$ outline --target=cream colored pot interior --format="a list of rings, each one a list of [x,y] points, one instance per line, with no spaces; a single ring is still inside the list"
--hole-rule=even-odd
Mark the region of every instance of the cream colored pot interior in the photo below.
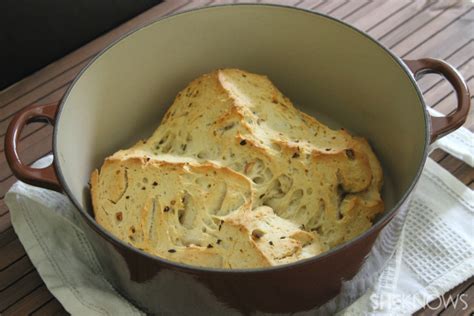
[[[374,42],[359,32],[336,21],[304,11],[274,6],[239,5],[209,8],[185,13],[159,21],[132,34],[120,41],[100,56],[84,71],[67,96],[58,119],[55,137],[57,163],[72,195],[83,208],[87,210],[88,184],[91,171],[100,166],[106,156],[151,134],[175,96],[186,84],[199,75],[223,67],[235,67],[266,75],[296,104],[304,111],[335,127],[343,126],[369,139],[384,166],[386,182],[384,193],[388,210],[409,189],[423,160],[426,128],[423,105],[409,76],[390,54]]]

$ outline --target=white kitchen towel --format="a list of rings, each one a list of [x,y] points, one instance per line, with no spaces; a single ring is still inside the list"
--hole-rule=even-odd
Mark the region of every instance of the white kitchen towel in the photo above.
[[[374,288],[341,313],[348,315],[389,314],[399,315],[408,314],[420,308],[426,303],[444,293],[474,274],[474,193],[429,158],[411,203],[409,212],[396,253],[388,263]],[[74,315],[139,315],[144,314],[120,296],[102,275],[100,267],[89,243],[78,225],[78,212],[67,198],[62,194],[30,186],[17,181],[6,195],[5,200],[9,208],[13,226],[29,257],[49,289],[62,304],[66,310]],[[467,134],[457,134],[463,139],[459,145],[472,143],[472,133]],[[37,163],[37,167],[45,166],[51,161],[51,157],[46,157]],[[459,152],[470,153],[464,148],[458,148]],[[462,305],[462,297],[458,304]]]
[[[432,149],[440,148],[449,153],[455,157],[463,161],[472,167],[474,167],[474,140],[473,135],[466,127],[461,127],[453,133],[452,133],[442,138],[437,141],[432,145]],[[428,108],[431,115],[438,116],[443,116],[443,114],[429,107]]]
[[[395,253],[382,273],[374,287],[341,313],[345,315],[409,315],[442,295],[474,274],[474,192],[429,158],[428,160],[409,208],[409,212]],[[467,308],[467,298],[463,296],[457,296],[434,302],[426,307],[435,309],[451,301],[459,311]]]

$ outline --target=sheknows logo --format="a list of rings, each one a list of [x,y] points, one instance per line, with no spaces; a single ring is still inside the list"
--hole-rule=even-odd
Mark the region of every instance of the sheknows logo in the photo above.
[[[380,310],[401,308],[413,306],[424,306],[430,310],[436,310],[442,307],[446,308],[451,305],[452,305],[455,310],[466,310],[469,306],[467,302],[468,296],[467,292],[453,296],[452,295],[446,296],[441,296],[434,300],[430,300],[427,296],[416,294],[409,295],[401,294],[385,294],[381,295],[377,294],[372,294],[370,297],[371,305],[374,310]]]

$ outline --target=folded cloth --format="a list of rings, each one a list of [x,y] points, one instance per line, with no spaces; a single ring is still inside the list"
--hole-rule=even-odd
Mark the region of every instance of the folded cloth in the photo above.
[[[474,275],[474,192],[429,158],[428,160],[409,208],[409,212],[394,255],[390,260],[373,288],[342,312],[341,315],[409,315],[416,311]],[[447,305],[451,300],[459,311],[467,308],[467,298],[459,296],[438,300],[432,303],[426,307],[436,309],[443,305]]]
[[[412,313],[440,295],[454,287],[474,274],[474,199],[473,192],[429,158],[412,199],[406,222],[401,234],[396,251],[373,288],[340,314],[347,315],[389,314],[400,315]],[[31,186],[21,182],[16,182],[5,196],[5,201],[10,210],[12,224],[29,257],[48,288],[69,313],[80,315],[139,315],[144,314],[120,295],[103,276],[101,268],[88,241],[79,227],[79,213],[65,195]],[[472,162],[472,134],[468,131],[469,135],[459,133],[461,148],[463,143],[471,145],[471,156],[466,155]],[[49,155],[36,163],[36,168],[48,165],[52,159]],[[470,151],[462,148],[458,149],[464,155]],[[448,142],[447,148],[453,145]]]
[[[470,166],[474,168],[474,146],[473,135],[466,127],[461,127],[453,133],[452,133],[442,138],[437,141],[432,145],[432,149],[440,148],[449,153],[453,156],[463,161]],[[431,115],[438,116],[444,115],[434,109],[428,108]]]

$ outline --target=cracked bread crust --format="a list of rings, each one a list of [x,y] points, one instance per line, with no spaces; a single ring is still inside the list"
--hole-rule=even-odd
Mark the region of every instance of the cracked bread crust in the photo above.
[[[235,69],[221,69],[197,78],[179,93],[160,125],[151,137],[126,150],[122,150],[107,158],[100,171],[93,171],[91,182],[94,212],[98,223],[122,240],[153,254],[175,261],[202,266],[229,268],[249,268],[269,266],[292,262],[316,255],[355,237],[369,228],[375,215],[383,211],[383,202],[380,196],[383,176],[379,163],[366,139],[351,136],[346,130],[332,130],[311,117],[297,110],[293,105],[266,77]],[[179,215],[183,197],[187,204],[186,210]],[[211,188],[202,187],[199,179]],[[172,195],[176,205],[171,207]],[[164,206],[171,208],[164,213]]]

